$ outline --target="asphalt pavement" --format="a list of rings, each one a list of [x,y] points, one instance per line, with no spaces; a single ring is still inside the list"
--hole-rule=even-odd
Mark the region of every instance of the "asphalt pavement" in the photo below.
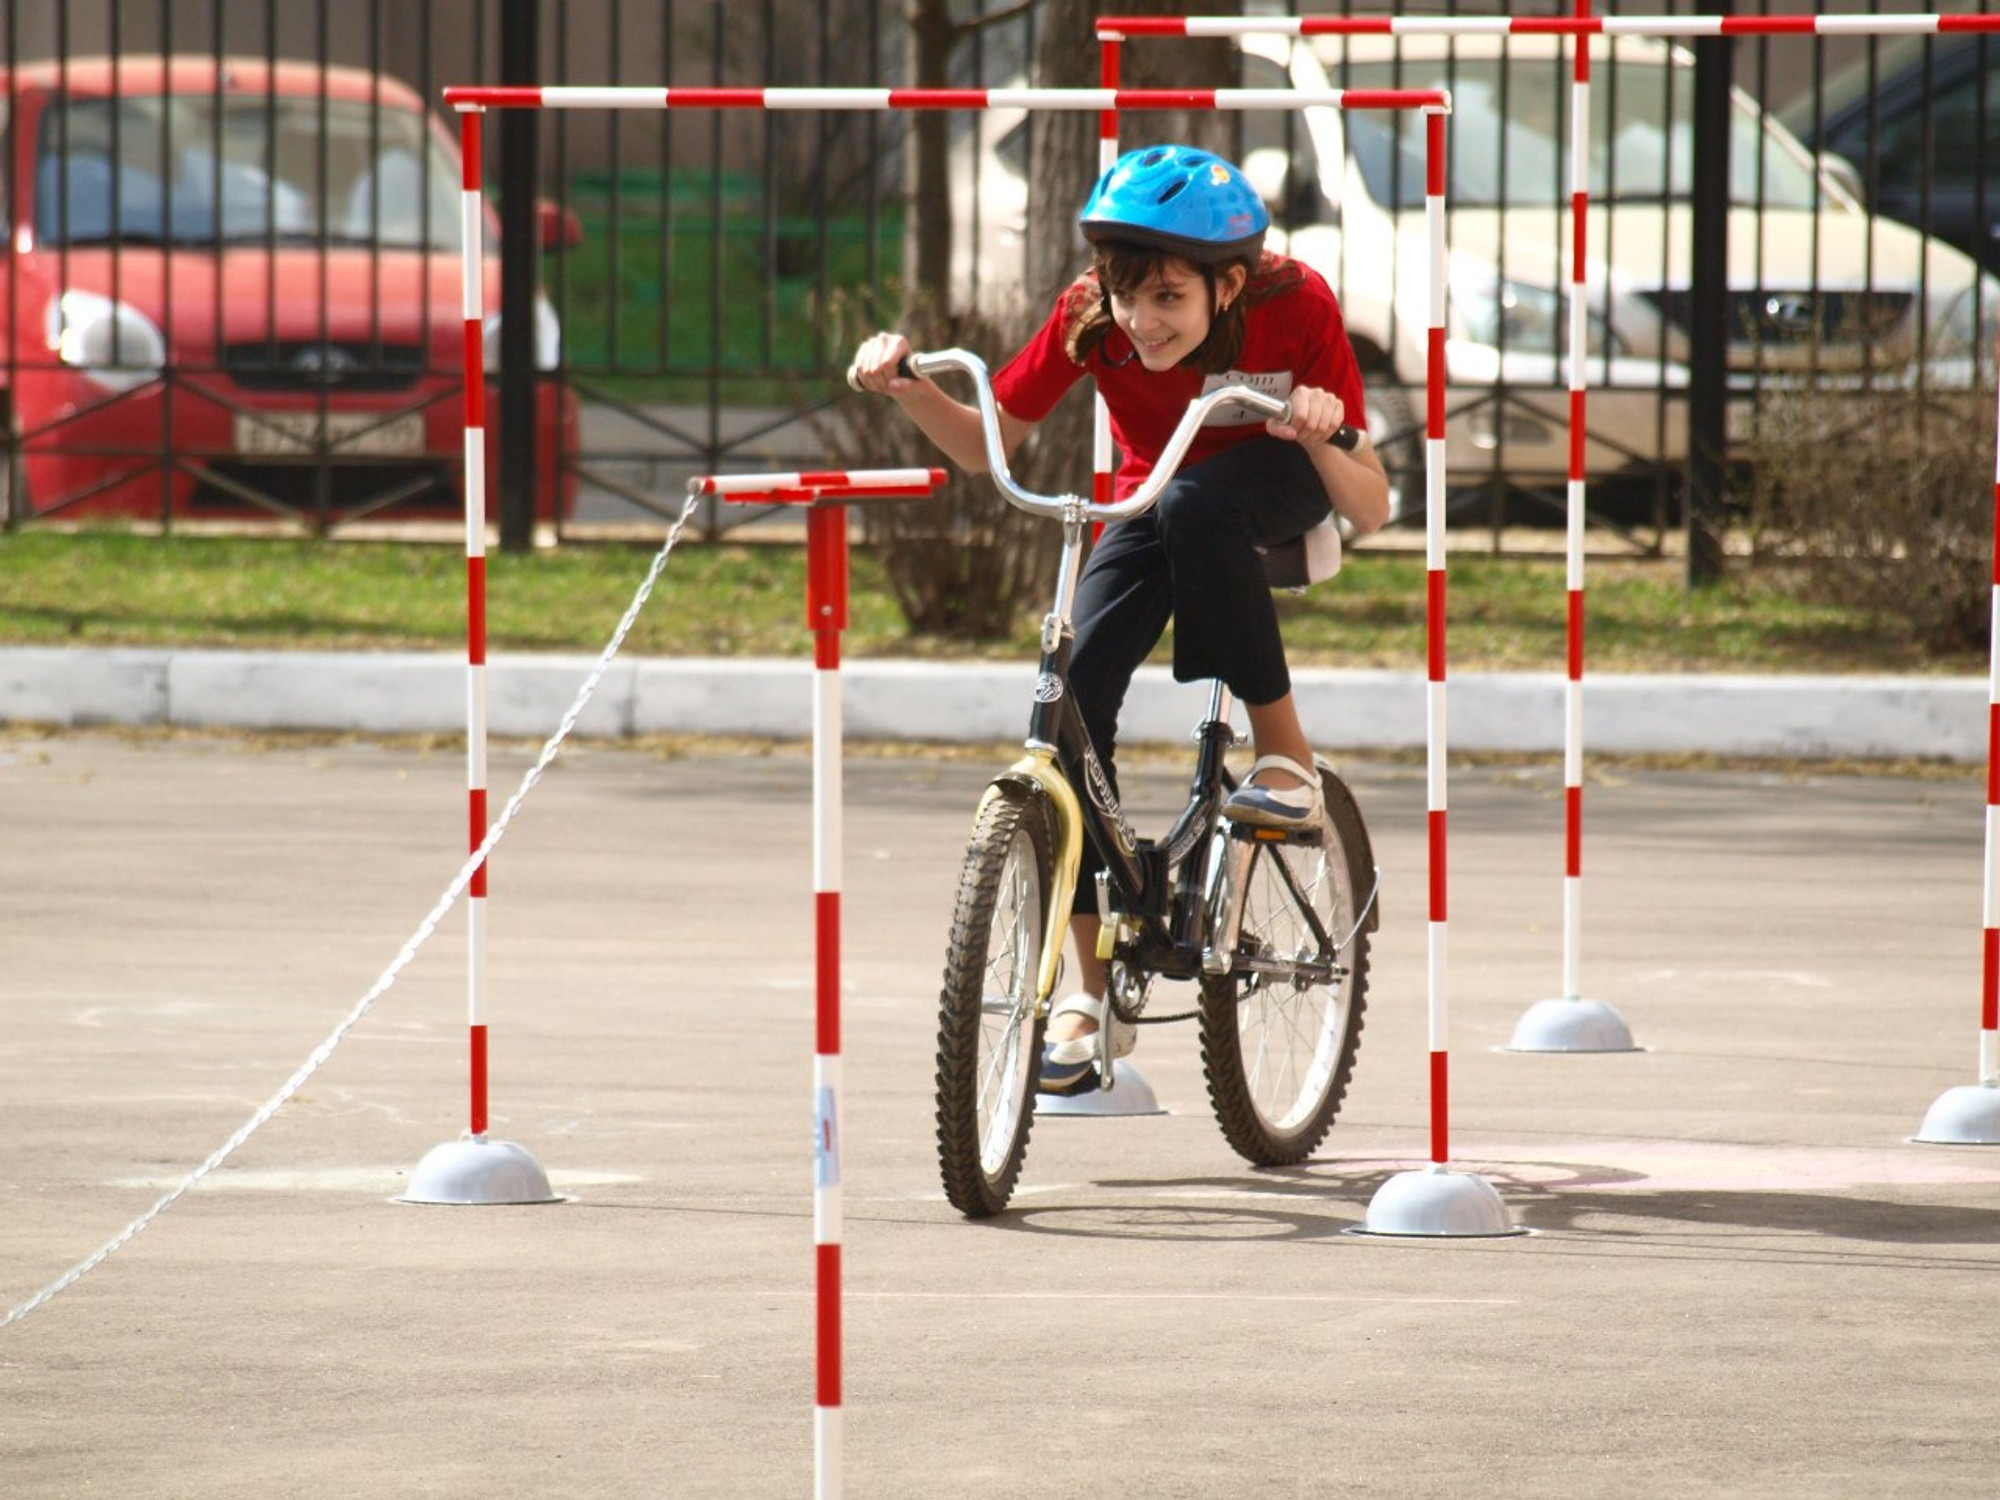
[[[1619,1009],[1643,1051],[1564,1057],[1501,1051],[1522,1011],[1560,983],[1563,788],[1549,764],[1453,770],[1448,965],[1452,1164],[1493,1184],[1521,1237],[1425,1240],[1355,1236],[1381,1183],[1429,1156],[1425,773],[1407,760],[1345,757],[1384,868],[1384,912],[1355,1087],[1324,1150],[1297,1170],[1248,1170],[1210,1118],[1190,1029],[1155,1028],[1135,1055],[1166,1114],[1038,1121],[1016,1208],[989,1224],[962,1222],[940,1194],[930,1134],[934,1006],[953,880],[986,762],[929,754],[853,758],[844,773],[845,1494],[915,1499],[1049,1487],[1128,1496],[1980,1496],[1994,1484],[1991,1330],[2000,1282],[2000,1151],[1909,1142],[1932,1099],[1975,1078],[1979,1012],[1983,783],[1769,771],[1592,770],[1588,799],[1582,991]],[[395,1203],[417,1161],[465,1128],[466,920],[455,910],[290,1102],[149,1229],[0,1336],[0,1488],[8,1497],[778,1497],[812,1492],[812,773],[804,749],[670,755],[602,738],[568,746],[494,855],[487,918],[494,1133],[533,1153],[564,1203],[455,1209]],[[0,1304],[12,1308],[112,1239],[267,1102],[396,958],[463,859],[464,757],[404,742],[256,740],[190,731],[13,731],[0,741],[0,878],[11,899],[0,933]],[[1168,771],[1132,766],[1127,789],[1143,826],[1176,800]],[[523,749],[501,744],[490,768],[497,806],[526,767]]]

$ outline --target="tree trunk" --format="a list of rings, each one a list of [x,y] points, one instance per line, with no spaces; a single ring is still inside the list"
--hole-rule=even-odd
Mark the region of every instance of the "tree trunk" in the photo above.
[[[1145,38],[1123,44],[1120,84],[1125,88],[1234,88],[1238,79],[1235,48],[1227,38]],[[1166,142],[1196,145],[1233,159],[1238,133],[1235,113],[1216,110],[1175,110],[1171,111],[1135,111],[1122,116],[1119,127],[1121,149]],[[1141,16],[1176,16],[1188,14],[1184,0],[1119,0],[1119,13]],[[1202,6],[1203,14],[1241,14],[1241,2]]]
[[[950,209],[948,131],[951,116],[940,110],[911,111],[908,190],[910,209],[907,222],[907,288],[917,302],[941,308],[948,306],[953,234]],[[950,0],[910,0],[907,16],[910,34],[912,85],[921,88],[941,88],[949,85],[949,60],[961,31],[950,15]]]
[[[1038,321],[1059,291],[1075,276],[1083,257],[1075,216],[1097,174],[1098,115],[1089,111],[1043,111],[1031,116],[1029,194],[1023,287],[1027,314]],[[1094,87],[1098,82],[1097,47],[1079,43],[1089,36],[1097,8],[1090,0],[1044,0],[1037,14],[1038,42],[1032,83],[1041,88]]]
[[[1075,217],[1098,174],[1098,115],[1083,111],[1048,111],[1035,115],[1030,155],[1030,190],[1024,287],[1029,307],[1039,315],[1086,258]],[[1121,49],[1121,86],[1131,88],[1211,88],[1235,85],[1234,49],[1226,39],[1177,39],[1129,41]],[[1034,83],[1045,88],[1095,87],[1099,82],[1099,53],[1092,26],[1101,6],[1090,0],[1044,0],[1038,11],[1039,36]],[[1120,149],[1159,142],[1186,142],[1229,155],[1236,135],[1230,115],[1214,110],[1134,111],[1118,121]],[[1187,12],[1184,0],[1118,0],[1119,14],[1177,16]],[[1240,12],[1240,4],[1204,8],[1204,13]]]

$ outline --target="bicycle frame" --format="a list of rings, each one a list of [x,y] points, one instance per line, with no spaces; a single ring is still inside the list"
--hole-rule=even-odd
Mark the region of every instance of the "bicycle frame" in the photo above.
[[[1142,923],[1142,950],[1152,971],[1187,978],[1198,972],[1206,895],[1205,881],[1184,881],[1177,909],[1167,900],[1173,876],[1213,826],[1224,787],[1223,755],[1236,736],[1228,724],[1229,692],[1217,682],[1202,733],[1189,803],[1162,844],[1143,843],[1132,831],[1085,729],[1068,683],[1072,609],[1083,560],[1084,527],[1092,521],[1121,521],[1149,510],[1176,471],[1202,421],[1218,406],[1232,404],[1269,418],[1289,419],[1289,404],[1244,386],[1223,387],[1192,404],[1138,492],[1119,501],[1098,504],[1075,496],[1039,496],[1023,490],[1011,479],[986,366],[979,358],[960,349],[910,356],[913,375],[949,369],[972,376],[985,434],[989,474],[1011,503],[1028,512],[1061,520],[1064,535],[1054,603],[1043,623],[1040,660],[1025,756],[994,783],[1029,783],[1047,794],[1058,818],[1057,868],[1038,976],[1039,1002],[1044,1008],[1052,996],[1086,836],[1097,846],[1105,861],[1106,883],[1124,902],[1115,915]]]
[[[1231,695],[1220,682],[1212,684],[1208,712],[1201,726],[1188,800],[1163,841],[1145,841],[1134,833],[1092,743],[1069,685],[1069,659],[1073,638],[1069,613],[1081,568],[1084,519],[1080,509],[1066,518],[1055,605],[1044,621],[1025,755],[994,782],[1029,782],[1047,794],[1058,818],[1057,869],[1038,979],[1041,1002],[1051,997],[1086,838],[1095,845],[1105,865],[1100,878],[1108,937],[1116,918],[1137,923],[1148,970],[1172,977],[1195,977],[1203,959],[1209,871],[1191,862],[1214,827],[1226,786],[1223,757],[1237,737],[1228,720]]]

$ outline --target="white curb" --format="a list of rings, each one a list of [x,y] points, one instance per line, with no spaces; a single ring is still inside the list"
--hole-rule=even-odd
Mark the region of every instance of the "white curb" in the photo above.
[[[466,726],[464,658],[451,653],[316,653],[122,649],[13,648],[0,651],[0,722],[450,734]],[[1596,751],[1981,761],[1986,753],[1988,687],[1984,678],[1796,677],[1603,674],[1584,684],[1585,745]],[[596,738],[678,733],[802,739],[811,736],[811,664],[808,660],[636,658],[613,663],[577,731]],[[1026,725],[1032,664],[855,660],[842,664],[846,732],[854,738],[979,742],[1018,740]],[[1305,668],[1293,674],[1302,716],[1317,742],[1332,750],[1413,749],[1423,745],[1425,681],[1415,673]],[[1448,686],[1449,738],[1455,749],[1554,753],[1562,750],[1562,677],[1558,674],[1460,672]],[[595,661],[589,656],[494,656],[489,665],[489,727],[494,734],[531,737],[549,734]],[[1125,705],[1121,737],[1128,743],[1180,741],[1198,721],[1206,699],[1200,686],[1175,684],[1164,667],[1140,672]]]

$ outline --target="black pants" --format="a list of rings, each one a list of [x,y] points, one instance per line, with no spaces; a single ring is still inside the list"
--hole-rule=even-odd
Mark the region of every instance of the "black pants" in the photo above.
[[[1327,517],[1331,505],[1316,470],[1298,445],[1263,436],[1244,442],[1183,471],[1171,482],[1154,508],[1142,516],[1107,527],[1087,562],[1078,586],[1070,676],[1073,693],[1094,746],[1114,782],[1117,719],[1134,673],[1157,645],[1170,619],[1175,623],[1173,676],[1184,683],[1219,678],[1240,701],[1259,706],[1286,696],[1291,685],[1273,602],[1257,547],[1288,542]],[[1103,861],[1087,844],[1075,908],[1082,915],[1096,912],[1095,874]]]

